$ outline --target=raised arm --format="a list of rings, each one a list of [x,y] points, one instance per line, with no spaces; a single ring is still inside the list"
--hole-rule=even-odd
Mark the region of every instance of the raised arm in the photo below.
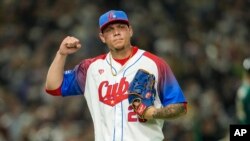
[[[80,49],[81,47],[81,45],[78,39],[74,37],[68,36],[62,41],[62,42],[51,65],[50,66],[48,71],[45,85],[45,89],[48,90],[54,90],[58,88],[59,88],[62,83],[63,79],[64,66],[65,66],[66,59],[68,55],[74,53]]]

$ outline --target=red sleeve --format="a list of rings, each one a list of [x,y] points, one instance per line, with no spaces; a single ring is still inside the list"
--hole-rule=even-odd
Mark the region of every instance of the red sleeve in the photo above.
[[[51,95],[56,96],[61,96],[61,85],[59,88],[52,90],[45,89],[46,92]]]

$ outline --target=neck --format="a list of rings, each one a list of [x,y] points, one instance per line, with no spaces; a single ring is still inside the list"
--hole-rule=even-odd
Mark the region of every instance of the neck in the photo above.
[[[127,58],[132,55],[132,51],[133,47],[131,46],[127,47],[125,47],[121,49],[110,49],[110,53],[111,53],[113,59],[123,59]]]

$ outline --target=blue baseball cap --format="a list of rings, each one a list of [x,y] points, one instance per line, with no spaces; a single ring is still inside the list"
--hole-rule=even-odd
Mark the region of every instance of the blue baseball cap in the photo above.
[[[119,10],[111,10],[107,12],[100,16],[99,21],[99,27],[101,31],[108,25],[111,23],[117,22],[121,22],[124,23],[129,24],[128,18],[127,14],[123,11]]]

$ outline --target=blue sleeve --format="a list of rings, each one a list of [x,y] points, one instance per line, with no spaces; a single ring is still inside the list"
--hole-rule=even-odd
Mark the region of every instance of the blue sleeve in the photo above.
[[[166,61],[148,52],[145,52],[144,55],[153,60],[157,66],[158,72],[158,78],[157,91],[161,102],[163,106],[170,105],[168,104],[183,103],[187,103],[186,99],[173,73],[172,72],[171,68],[169,66]]]
[[[73,69],[75,70],[69,70],[64,72],[64,77],[61,89],[62,95],[63,96],[71,96],[83,94],[83,92],[80,87],[77,79],[77,72],[76,70],[78,69]]]
[[[87,71],[91,63],[92,63],[99,58],[96,58],[92,59],[86,59],[84,60],[72,70],[65,71],[64,73],[64,77],[61,89],[62,95],[63,96],[70,96],[84,94],[86,82],[87,75]]]
[[[167,63],[161,62],[163,63],[158,63],[158,70],[159,76],[158,90],[160,99],[163,105],[165,106],[169,104],[182,103],[186,103],[186,99],[181,88],[180,87],[175,77]]]

